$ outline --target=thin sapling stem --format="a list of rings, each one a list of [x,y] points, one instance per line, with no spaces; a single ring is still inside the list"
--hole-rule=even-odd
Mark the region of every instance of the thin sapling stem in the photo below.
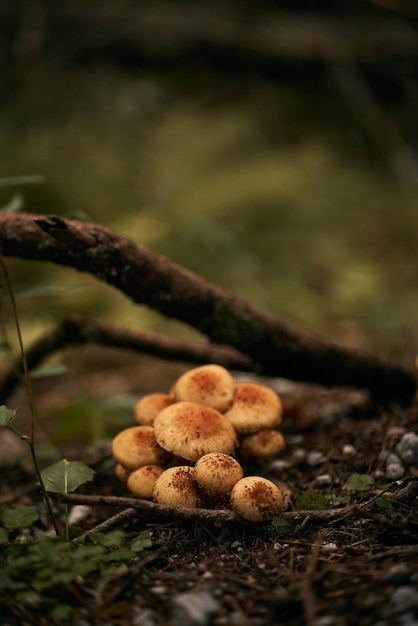
[[[26,357],[19,320],[16,303],[7,268],[0,250],[0,263],[5,284],[10,298],[20,351],[25,385],[29,407],[31,420],[30,437],[22,435],[22,439],[29,445],[31,455],[35,471],[40,487],[43,496],[45,500],[52,524],[57,535],[60,535],[59,531],[51,503],[47,493],[37,459],[35,447],[35,412],[33,396]]]

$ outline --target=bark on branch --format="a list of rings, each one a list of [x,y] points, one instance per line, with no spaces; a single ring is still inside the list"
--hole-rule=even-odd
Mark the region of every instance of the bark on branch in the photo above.
[[[0,247],[4,255],[23,259],[47,261],[89,272],[101,280],[117,288],[136,303],[145,304],[166,316],[179,320],[199,330],[215,344],[231,346],[260,365],[260,373],[329,386],[349,386],[367,389],[375,400],[383,402],[411,403],[417,388],[415,377],[398,366],[366,352],[344,348],[324,339],[295,331],[237,297],[150,250],[103,226],[73,220],[68,221],[55,216],[4,213],[0,213]]]
[[[55,352],[68,348],[89,344],[93,344],[133,351],[160,357],[166,360],[181,361],[198,364],[211,363],[215,362],[229,369],[234,369],[242,371],[258,372],[260,367],[248,357],[227,346],[218,346],[186,342],[169,337],[163,337],[156,334],[136,332],[116,325],[74,315],[67,319],[63,320],[59,326],[41,336],[32,344],[26,348],[25,353],[28,369],[32,370],[39,366],[42,361]],[[21,360],[19,358],[0,379],[0,404],[6,404],[8,399],[22,378]]]

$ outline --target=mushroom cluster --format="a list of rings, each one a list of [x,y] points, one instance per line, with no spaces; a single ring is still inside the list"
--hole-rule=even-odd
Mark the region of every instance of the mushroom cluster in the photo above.
[[[236,381],[228,370],[216,364],[210,364],[191,369],[179,377],[168,393],[151,393],[143,396],[134,406],[134,418],[136,425],[124,429],[115,436],[112,442],[112,453],[116,463],[116,475],[124,482],[131,493],[141,498],[151,499],[163,505],[189,507],[231,508],[248,521],[267,521],[283,509],[283,494],[274,482],[258,476],[245,476],[242,464],[252,459],[264,460],[276,456],[285,446],[283,434],[276,428],[281,421],[282,405],[279,396],[267,386],[249,381]]]

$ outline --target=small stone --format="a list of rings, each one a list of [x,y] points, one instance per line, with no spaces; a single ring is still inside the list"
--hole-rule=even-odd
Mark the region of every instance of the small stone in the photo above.
[[[321,488],[330,486],[333,483],[332,478],[330,474],[322,474],[317,476],[315,481],[317,486]]]
[[[289,462],[283,459],[276,459],[270,464],[269,468],[269,471],[274,474],[279,475],[285,470],[289,468],[290,465]]]
[[[405,433],[396,447],[396,450],[404,462],[413,465],[418,464],[418,435],[412,431]]]
[[[293,452],[293,462],[297,464],[300,463],[304,462],[307,456],[307,451],[303,448],[296,448]]]
[[[385,473],[387,478],[392,481],[397,480],[402,477],[405,471],[403,466],[401,464],[391,463],[386,466],[386,471]]]
[[[156,622],[153,611],[148,608],[139,608],[137,607],[132,610],[130,621],[129,623],[133,626],[156,626]]]
[[[309,466],[314,467],[320,465],[326,460],[324,455],[322,452],[318,451],[312,451],[307,454],[306,460]]]
[[[342,449],[342,453],[344,457],[350,458],[354,457],[357,453],[357,450],[353,445],[349,444],[345,444]]]
[[[404,585],[399,587],[394,591],[390,597],[390,603],[393,609],[397,613],[405,613],[409,611],[413,611],[418,608],[418,592],[416,588],[410,585]]]
[[[198,592],[185,592],[177,595],[173,601],[173,614],[171,622],[172,626],[206,626],[210,623],[213,616],[219,609],[219,604],[212,594],[204,591]]]
[[[386,465],[391,464],[402,464],[400,457],[396,454],[385,449],[382,449],[379,454],[378,459],[386,464]]]
[[[383,577],[384,582],[397,585],[403,585],[408,582],[409,582],[410,578],[406,564],[401,563],[393,566],[388,569],[385,573]]]

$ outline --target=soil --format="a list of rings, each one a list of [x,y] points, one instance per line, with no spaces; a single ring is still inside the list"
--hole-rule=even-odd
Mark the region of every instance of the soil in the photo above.
[[[71,623],[76,625],[195,626],[268,626],[275,624],[318,626],[413,624],[418,623],[418,515],[415,489],[410,499],[396,499],[396,495],[416,481],[417,467],[402,463],[403,473],[395,479],[387,476],[387,454],[394,451],[403,434],[417,431],[418,403],[407,409],[373,406],[362,392],[343,389],[332,390],[269,379],[263,381],[281,394],[286,412],[281,427],[287,446],[278,459],[246,468],[246,473],[259,473],[286,484],[291,494],[287,513],[288,531],[271,523],[227,523],[196,520],[183,521],[155,520],[149,513],[139,510],[135,516],[118,522],[130,538],[149,529],[153,545],[129,565],[129,570],[98,586],[88,578],[54,588],[53,594],[76,607]],[[81,387],[102,388],[105,372],[108,390],[130,391],[138,394],[168,388],[179,372],[185,370],[184,364],[163,364],[154,359],[131,357],[127,361],[103,351],[86,352],[83,367],[77,368],[69,356],[71,372],[60,380],[36,383],[35,396],[41,410],[58,396],[71,398]],[[107,441],[92,446],[70,445],[69,458],[86,461],[97,471],[95,480],[76,491],[88,495],[129,495],[116,477]],[[40,509],[43,505],[25,464],[9,463],[3,470],[1,501],[15,504],[36,502]],[[16,598],[3,593],[2,624],[51,624],[40,608],[23,606]],[[90,506],[78,522],[79,532],[87,532],[121,512],[124,507]],[[302,493],[309,489],[332,500],[328,511],[305,510],[298,518],[293,514]],[[372,475],[375,484],[365,492],[348,492],[343,485],[352,473]],[[391,499],[388,508],[377,505],[382,493]],[[334,509],[347,510],[347,516],[331,516]],[[94,373],[86,377],[86,362],[94,366]],[[20,392],[7,405],[16,406]],[[347,507],[360,505],[355,514]],[[348,503],[337,500],[343,496],[350,499]]]

